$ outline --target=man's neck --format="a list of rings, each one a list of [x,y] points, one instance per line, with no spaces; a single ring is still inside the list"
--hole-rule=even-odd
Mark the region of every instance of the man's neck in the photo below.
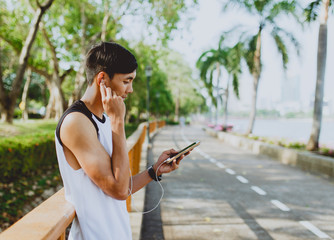
[[[90,111],[97,116],[101,118],[103,117],[103,112],[104,112],[101,100],[101,96],[99,92],[97,90],[99,89],[95,89],[94,86],[88,86],[84,94],[81,99],[85,104]]]

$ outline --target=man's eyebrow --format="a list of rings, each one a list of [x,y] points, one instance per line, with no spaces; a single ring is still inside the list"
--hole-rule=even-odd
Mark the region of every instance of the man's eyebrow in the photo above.
[[[129,76],[127,77],[125,78],[131,80],[135,79],[131,76]]]

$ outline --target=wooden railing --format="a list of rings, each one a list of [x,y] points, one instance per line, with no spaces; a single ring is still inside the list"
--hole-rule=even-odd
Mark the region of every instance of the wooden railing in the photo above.
[[[141,156],[142,149],[142,145],[145,139],[146,134],[147,124],[141,123],[143,124],[140,124],[136,131],[127,139],[128,155],[130,163],[131,175],[135,175],[139,172]],[[127,209],[130,213],[131,209],[131,196],[129,196],[126,201],[127,205]]]
[[[63,188],[42,203],[9,228],[0,234],[0,240],[44,240],[65,240],[65,235],[66,229],[74,219],[75,215],[75,209],[70,203],[65,200],[64,194],[64,190]],[[142,149],[142,145],[145,139],[146,127],[147,123],[142,123],[132,135],[127,139],[128,153],[132,175],[138,174]],[[161,127],[166,126],[164,121],[150,122],[150,132],[152,133],[151,129],[156,129],[156,126]],[[127,207],[128,211],[131,211],[131,200],[130,196],[127,200]]]

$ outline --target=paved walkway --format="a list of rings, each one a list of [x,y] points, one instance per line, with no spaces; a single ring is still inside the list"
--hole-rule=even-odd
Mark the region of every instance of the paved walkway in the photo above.
[[[189,143],[196,140],[201,140],[201,145],[182,161],[178,170],[170,174],[163,176],[162,184],[165,192],[161,205],[161,217],[164,240],[207,239],[334,239],[334,186],[333,181],[309,174],[295,168],[283,165],[265,156],[258,156],[246,151],[234,148],[208,135],[198,126],[175,127],[167,126],[154,138],[153,153],[156,160],[162,151],[170,148],[181,149]],[[155,199],[159,199],[161,188],[154,182],[159,187],[155,189]]]

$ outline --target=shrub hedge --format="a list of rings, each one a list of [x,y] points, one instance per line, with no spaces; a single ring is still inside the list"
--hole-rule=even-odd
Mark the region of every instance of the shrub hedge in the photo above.
[[[18,136],[0,139],[0,178],[2,183],[8,183],[13,181],[21,176],[28,176],[36,173],[51,165],[56,165],[57,161],[55,149],[54,132],[50,132],[31,134],[22,136]]]

